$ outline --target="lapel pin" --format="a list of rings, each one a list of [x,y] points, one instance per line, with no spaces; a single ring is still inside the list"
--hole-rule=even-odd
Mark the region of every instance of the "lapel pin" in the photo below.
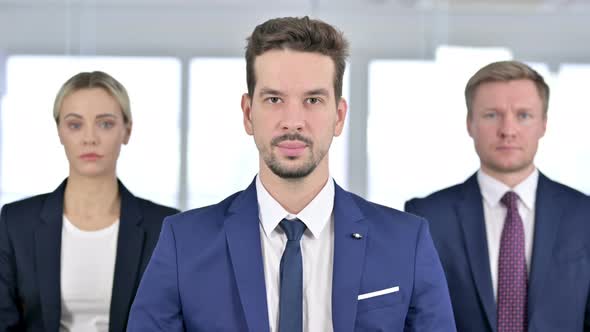
[[[352,232],[351,237],[358,240],[362,239],[362,235],[358,233],[353,233]]]

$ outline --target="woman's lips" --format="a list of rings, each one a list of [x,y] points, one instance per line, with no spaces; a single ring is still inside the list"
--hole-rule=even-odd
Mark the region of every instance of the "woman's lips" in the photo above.
[[[94,161],[99,159],[103,156],[95,153],[87,153],[85,154],[80,155],[80,159],[87,161]]]

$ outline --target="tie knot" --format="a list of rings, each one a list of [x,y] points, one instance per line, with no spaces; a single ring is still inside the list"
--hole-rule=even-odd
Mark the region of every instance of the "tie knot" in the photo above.
[[[507,191],[501,199],[501,203],[509,209],[516,207],[517,199],[518,201],[518,196],[515,192],[511,191]]]
[[[284,218],[280,223],[281,227],[286,234],[289,241],[300,241],[301,238],[306,228],[305,224],[298,219],[289,220]]]

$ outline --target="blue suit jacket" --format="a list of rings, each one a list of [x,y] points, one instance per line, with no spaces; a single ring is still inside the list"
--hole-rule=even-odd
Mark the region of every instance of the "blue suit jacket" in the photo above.
[[[529,279],[528,308],[529,331],[541,332],[546,331],[590,331],[590,198],[570,188],[552,181],[540,173],[536,196],[533,250]],[[464,183],[442,190],[422,199],[414,199],[406,203],[405,210],[429,219],[433,239],[441,259],[447,277],[458,331],[497,331],[496,305],[493,292],[484,218],[482,197],[475,174]]]
[[[0,217],[0,332],[13,331],[30,331],[47,332],[58,331],[61,312],[60,269],[61,237],[64,193],[67,179],[53,192],[4,205]],[[162,222],[165,217],[178,212],[174,209],[158,205],[134,196],[119,182],[119,190],[121,197],[121,210],[110,313],[109,332],[125,331],[129,310],[142,274],[148,262],[160,232]]]
[[[245,191],[235,194],[215,205],[186,212],[165,220],[160,239],[144,275],[131,310],[128,331],[247,331],[258,332],[269,331],[269,326],[259,224],[259,213],[255,186],[253,182]],[[441,265],[431,240],[426,222],[420,218],[368,202],[336,186],[334,211],[335,229],[332,298],[332,319],[334,330],[339,332],[360,331],[403,331],[405,325],[406,331],[455,331],[448,291]],[[398,286],[399,292],[358,301],[357,295]],[[363,239],[353,239],[352,233],[362,233]]]

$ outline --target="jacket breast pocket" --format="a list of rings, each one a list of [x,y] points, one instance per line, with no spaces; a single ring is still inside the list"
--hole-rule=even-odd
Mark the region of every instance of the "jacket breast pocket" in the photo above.
[[[402,302],[403,293],[400,290],[398,286],[390,288],[381,290],[373,292],[358,295],[357,312],[360,313],[372,310],[395,305]]]
[[[558,264],[563,264],[574,263],[579,264],[580,262],[587,261],[589,256],[587,247],[581,247],[583,248],[578,248],[574,250],[563,250],[559,251],[555,254],[555,258]]]
[[[394,331],[402,331],[404,327],[405,318],[407,314],[407,305],[404,304],[404,293],[398,287],[394,287],[393,291],[369,297],[364,297],[360,294],[357,304],[357,313],[354,331],[357,332]]]

